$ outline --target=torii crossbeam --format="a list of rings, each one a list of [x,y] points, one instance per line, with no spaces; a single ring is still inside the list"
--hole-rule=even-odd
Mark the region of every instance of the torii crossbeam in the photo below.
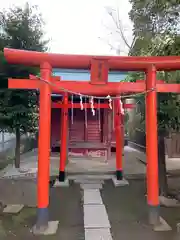
[[[5,57],[9,63],[40,67],[41,79],[46,80],[46,82],[41,81],[37,78],[25,79],[9,79],[9,88],[16,89],[40,89],[40,101],[39,140],[38,165],[38,212],[37,227],[41,227],[48,224],[49,187],[49,171],[50,127],[51,105],[51,93],[58,93],[67,91],[88,95],[105,96],[109,95],[114,96],[122,95],[124,93],[146,93],[146,126],[147,182],[147,200],[149,207],[149,215],[150,223],[156,225],[159,221],[159,195],[158,172],[158,158],[157,135],[157,92],[172,92],[180,93],[180,84],[167,84],[156,80],[156,72],[160,70],[180,70],[180,56],[150,57],[132,57],[110,56],[106,57],[102,56],[72,55],[67,55],[18,50],[5,48],[4,53]],[[52,68],[61,68],[90,69],[91,73],[91,78],[90,82],[85,81],[81,82],[70,81],[64,81],[52,76]],[[139,81],[135,83],[124,82],[112,83],[108,82],[108,73],[110,70],[133,71],[144,71],[146,74],[146,81]],[[63,128],[61,140],[66,139],[67,121],[67,111],[68,107],[67,94],[65,94],[63,104]],[[117,148],[122,145],[120,127],[116,127],[116,138]],[[120,175],[122,171],[121,160],[122,162],[122,151],[118,151],[117,171]],[[62,150],[66,147],[65,140],[61,142]],[[117,110],[117,118],[116,125],[120,124]],[[62,160],[67,157],[62,153]],[[61,165],[62,169],[65,167]]]

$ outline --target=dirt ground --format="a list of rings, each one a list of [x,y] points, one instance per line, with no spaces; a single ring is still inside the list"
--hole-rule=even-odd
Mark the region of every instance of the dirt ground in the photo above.
[[[132,240],[146,239],[147,240],[172,240],[179,239],[180,235],[178,236],[176,228],[176,224],[180,221],[180,208],[167,208],[161,207],[160,212],[161,217],[163,217],[172,228],[172,231],[166,232],[154,232],[151,227],[148,223],[148,211],[145,194],[146,192],[146,186],[145,181],[141,180],[131,180],[129,187],[121,188],[115,188],[110,180],[106,183],[106,187],[102,189],[102,197],[105,205],[107,209],[108,216],[111,223],[111,230],[113,238],[115,240],[123,239]]]
[[[106,208],[111,227],[111,234],[114,240],[139,240],[143,239],[150,240],[175,240],[180,239],[180,234],[177,233],[177,225],[180,221],[180,207],[170,208],[161,207],[160,211],[161,215],[172,228],[172,231],[166,232],[154,232],[148,222],[148,211],[145,194],[146,194],[145,171],[145,165],[136,159],[135,153],[126,148],[124,160],[124,170],[127,175],[135,174],[138,177],[129,180],[129,186],[115,188],[113,184],[112,180],[106,180],[101,191],[101,197]],[[59,226],[56,235],[50,236],[34,236],[31,230],[36,221],[36,208],[32,207],[24,207],[22,211],[18,214],[3,214],[3,207],[5,206],[0,205],[0,240],[25,240],[23,239],[32,240],[81,240],[85,239],[84,233],[83,204],[82,200],[83,196],[83,192],[80,188],[79,184],[76,184],[72,181],[70,181],[70,186],[66,188],[50,188],[50,204],[49,208],[50,220],[59,220]],[[87,170],[98,169],[99,173],[104,173],[105,169],[115,170],[114,160],[112,165],[102,164],[103,163],[83,162],[79,160],[69,162],[69,172],[75,174],[79,169],[83,171]],[[180,192],[180,175],[175,177],[171,177],[168,179],[170,190]],[[25,165],[30,164],[30,167],[35,166],[37,154],[36,152],[26,154],[22,160]],[[0,193],[4,193],[4,188],[8,187],[7,179],[0,179]],[[17,187],[22,189],[26,182],[22,179],[17,181]],[[59,157],[57,157],[58,160],[56,165],[56,158],[51,159],[57,171],[59,162]],[[17,191],[11,194],[11,190],[9,197],[13,199],[13,194],[18,195]]]
[[[39,240],[43,239],[52,240],[60,239],[67,240],[77,240],[84,239],[83,211],[81,201],[81,193],[80,188],[78,185],[71,183],[71,186],[67,188],[52,188],[50,192],[50,205],[49,209],[50,219],[48,220],[56,220],[60,221],[57,234],[53,236],[34,236],[31,230],[36,220],[36,208],[24,208],[20,213],[15,215],[9,214],[4,214],[1,210],[0,219],[0,240],[12,240],[16,239],[21,240],[27,239],[28,240]]]
[[[180,220],[180,207],[176,208],[167,208],[161,207],[161,215],[172,228],[172,231],[166,232],[154,232],[148,223],[147,218],[147,212],[148,210],[145,197],[146,189],[145,181],[141,179],[142,180],[130,180],[130,185],[125,187],[119,187],[115,188],[111,180],[106,180],[101,191],[102,200],[106,208],[111,226],[111,233],[113,237],[113,240],[137,240],[141,239],[152,240],[175,240],[180,239],[180,236],[177,232],[176,225]],[[53,236],[34,236],[31,231],[32,227],[36,220],[36,208],[29,208],[25,207],[20,213],[15,215],[2,213],[2,207],[1,205],[0,222],[0,240],[16,240],[14,239],[22,240],[26,239],[29,240],[56,240],[60,239],[67,240],[85,240],[84,233],[83,211],[82,200],[83,193],[79,185],[71,181],[69,187],[65,188],[51,188],[50,193],[50,205],[49,209],[50,215],[50,220],[58,220],[59,222],[58,232]],[[169,181],[171,188],[175,188],[180,187],[180,177],[176,178],[171,178]]]

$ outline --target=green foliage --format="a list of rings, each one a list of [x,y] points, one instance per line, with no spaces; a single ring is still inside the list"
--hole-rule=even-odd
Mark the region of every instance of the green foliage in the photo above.
[[[145,78],[145,74],[142,72],[129,72],[125,80],[127,82],[135,82],[137,80],[143,80]]]
[[[180,27],[179,23],[180,19],[180,0],[154,0],[150,1],[138,0],[129,0],[132,4],[132,9],[130,13],[130,17],[133,22],[134,26],[134,35],[136,38],[135,44],[131,50],[130,55],[156,56],[179,55],[180,53],[180,37],[179,33]],[[179,131],[180,122],[179,99],[178,95],[170,93],[166,94],[159,93],[158,96],[158,123],[159,129],[163,129],[169,132],[174,131]],[[174,72],[157,72],[157,79],[163,80],[167,82],[180,82],[180,71]],[[142,98],[138,100],[140,100],[141,104],[140,110],[142,114],[142,127],[145,122],[145,104],[142,104]],[[131,74],[131,78],[135,81],[138,77]]]
[[[18,7],[11,8],[7,10],[0,12],[0,26],[1,30],[0,37],[0,47],[1,51],[4,47],[4,46],[8,47],[12,47],[18,49],[23,49],[37,51],[43,51],[47,50],[46,45],[48,41],[43,40],[44,34],[43,28],[44,26],[44,22],[41,15],[38,11],[38,10],[37,6],[32,6],[31,8],[27,2],[24,8]]]
[[[12,90],[2,89],[2,85],[6,85],[8,77],[17,78],[28,78],[30,74],[38,74],[39,69],[30,67],[15,65],[11,65],[6,62],[3,55],[3,48],[6,47],[36,51],[46,51],[46,45],[48,41],[43,40],[44,34],[43,28],[44,24],[41,14],[38,12],[38,8],[35,6],[30,7],[27,3],[24,8],[18,7],[14,7],[10,9],[4,10],[0,13],[0,30],[1,28],[0,37],[0,80],[1,84],[0,97],[0,128],[5,130],[14,132],[18,127],[22,133],[23,133],[36,131],[37,127],[38,111],[38,94],[36,91],[22,90]]]
[[[164,35],[172,35],[176,34],[179,30],[180,26],[179,27],[180,13],[180,0],[150,0],[152,1],[144,0],[129,0],[132,5],[132,9],[130,12],[130,17],[134,24],[134,35],[144,38],[145,36],[145,40],[153,38],[157,36],[157,34],[161,36]]]

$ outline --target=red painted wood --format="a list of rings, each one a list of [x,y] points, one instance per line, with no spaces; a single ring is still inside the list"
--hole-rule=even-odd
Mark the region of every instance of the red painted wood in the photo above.
[[[146,152],[147,172],[146,170],[147,176],[147,200],[149,205],[154,207],[158,207],[159,205],[159,193],[158,164],[158,145],[157,124],[157,96],[156,91],[152,91],[146,94]],[[156,88],[156,77],[157,71],[155,67],[151,66],[148,70],[146,74],[147,82],[147,90],[149,90],[153,88]]]
[[[52,108],[63,108],[63,105],[61,101],[57,102],[52,102]],[[74,108],[78,108],[82,107],[80,105],[80,103],[73,103],[74,104],[70,103],[68,104],[68,108],[72,108],[72,107],[73,105],[73,109]],[[137,105],[135,104],[124,104],[123,107],[124,108],[132,109],[133,108]],[[107,103],[101,103],[100,106],[100,108],[109,109],[109,104]],[[83,107],[86,108],[91,108],[91,106],[88,102],[87,104],[83,104]],[[95,103],[94,106],[95,110],[97,108],[99,108],[99,104]]]
[[[61,118],[61,109],[52,109],[51,122],[51,146],[58,146],[59,148],[60,144],[60,134]]]
[[[140,92],[145,91],[145,83],[143,82],[136,83],[132,82],[109,82],[106,84],[101,86],[92,84],[90,82],[84,81],[78,82],[80,81],[74,81],[71,80],[67,81],[58,81],[56,82],[56,86],[51,86],[52,93],[61,93],[63,89],[64,91],[67,90],[75,93],[79,93],[87,95],[106,95],[104,96],[111,95],[118,95],[119,93],[130,92]],[[8,88],[17,89],[29,89],[30,81],[31,80],[25,79],[9,79],[8,82]],[[39,82],[37,79],[37,86],[33,86],[36,90],[39,86]],[[33,85],[31,88],[32,89]]]
[[[98,114],[97,109],[96,112],[95,116],[93,116],[91,111],[92,110],[88,109],[87,128],[87,141],[90,142],[101,142],[101,133],[99,129],[99,127],[103,128],[102,127],[99,123]]]
[[[78,92],[82,93],[80,94],[99,95],[115,95],[119,93],[130,92],[140,92],[145,91],[145,82],[143,81],[139,81],[135,83],[127,82],[112,83],[108,83],[105,85],[101,85],[101,88],[97,85],[93,85],[88,82],[65,81],[57,81],[56,83],[56,87],[52,86],[51,88],[53,93],[59,93],[62,91],[59,89],[68,89],[69,91]],[[13,79],[9,78],[8,81],[8,88],[15,89],[38,89],[42,83],[42,81],[40,84],[39,80],[19,79]],[[163,81],[159,80],[156,86],[157,92],[175,92],[179,93],[180,91],[180,84],[174,84],[158,83]]]
[[[61,77],[59,76],[51,76],[51,82],[56,83],[56,82],[61,80]],[[40,79],[34,75],[30,74],[29,75],[29,79],[34,80],[34,81],[37,80],[39,81]]]
[[[123,170],[122,163],[123,144],[122,139],[122,126],[121,118],[122,120],[121,114],[121,110],[120,101],[116,99],[117,100],[114,100],[115,115],[114,116],[115,133],[116,141],[116,170],[121,171]]]
[[[22,79],[15,79],[9,78],[8,81],[8,88],[13,89],[39,89],[40,87],[40,82],[38,80]]]
[[[97,112],[95,116],[92,116],[92,112],[89,108],[87,120],[87,138],[85,138],[85,127],[84,112],[79,109],[74,109],[73,121],[73,125],[71,122],[71,115],[69,111],[69,141],[72,142],[101,142],[101,133],[99,130],[99,122]],[[61,118],[60,119],[61,114],[59,109],[52,109],[52,115],[51,136],[51,144],[55,146],[59,146],[60,137],[59,134],[60,130]]]
[[[62,109],[61,116],[61,123],[60,127],[61,127],[59,134],[61,135],[61,141],[60,150],[61,148],[60,155],[59,170],[60,172],[64,172],[65,170],[65,166],[68,153],[67,151],[68,137],[68,132],[69,128],[68,123],[68,106],[67,108],[68,102],[68,94],[66,93],[64,93],[63,100],[64,108]]]
[[[170,83],[166,84],[165,83],[163,84],[156,84],[157,93],[158,92],[162,92],[167,93],[169,92],[180,93],[180,84],[168,84]]]
[[[39,108],[39,129],[38,150],[38,163],[37,184],[37,190],[38,194],[37,203],[38,208],[44,208],[44,209],[48,208],[49,202],[49,185],[50,163],[50,137],[51,115],[51,90],[48,85],[43,85],[40,87]],[[47,63],[42,63],[40,68],[40,72],[43,79],[44,77],[49,83],[51,80],[51,70],[52,72],[51,66]]]
[[[73,123],[72,125],[71,118],[69,120],[70,122],[69,127],[70,125],[69,134],[69,140],[72,142],[80,142],[85,140],[84,129],[84,111],[82,111],[79,109],[74,109],[73,118]]]
[[[91,65],[91,84],[106,84],[108,81],[108,73],[109,69],[108,66],[108,62],[107,60],[93,59],[92,58]]]
[[[131,56],[133,57],[125,56],[102,56],[78,55],[69,55],[61,54],[47,53],[31,51],[12,49],[4,48],[4,55],[6,59],[9,63],[20,64],[32,66],[39,66],[43,62],[49,62],[52,67],[63,68],[85,69],[89,69],[92,59],[101,59],[108,60],[109,69],[118,70],[133,70],[131,71],[143,70],[143,71],[147,69],[149,65],[155,65],[157,70],[166,70],[164,69],[173,70],[180,70],[180,56],[151,56],[147,57],[139,56]]]

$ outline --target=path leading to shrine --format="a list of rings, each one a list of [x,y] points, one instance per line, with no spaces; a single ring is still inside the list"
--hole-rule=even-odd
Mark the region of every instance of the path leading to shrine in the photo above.
[[[180,239],[176,229],[176,225],[179,221],[180,217],[180,208],[161,208],[161,215],[173,229],[167,232],[154,232],[148,223],[147,216],[147,208],[145,194],[145,182],[142,180],[130,180],[129,185],[122,187],[115,187],[111,179],[107,180],[95,180],[89,182],[76,179],[76,181],[70,181],[69,187],[64,187],[52,188],[50,192],[50,221],[59,221],[58,229],[55,235],[49,236],[34,236],[31,230],[35,222],[36,216],[36,209],[32,208],[24,207],[19,214],[10,214],[2,213],[3,208],[1,209],[0,218],[0,240],[7,240],[23,239],[34,240],[39,240],[43,239],[52,240],[56,240],[60,239],[67,240],[92,240],[98,240],[102,239],[107,240],[133,240],[145,239],[148,240],[173,240]],[[99,238],[100,234],[105,238]],[[21,183],[19,181],[19,187],[21,187]]]
[[[65,187],[50,188],[50,221],[59,221],[58,229],[55,235],[45,237],[48,240],[56,240],[60,239],[67,240],[100,240],[99,236],[104,236],[103,240],[137,240],[146,238],[146,240],[175,240],[180,238],[180,236],[177,232],[177,225],[180,221],[180,207],[170,208],[161,207],[160,215],[167,223],[172,230],[165,232],[155,232],[148,223],[147,214],[148,210],[146,200],[146,186],[144,178],[145,172],[145,164],[138,160],[143,154],[126,146],[124,160],[124,171],[129,180],[129,185],[121,187],[115,187],[112,180],[112,172],[115,168],[115,154],[108,164],[100,161],[90,161],[78,159],[70,159],[67,167],[70,174],[69,186]],[[2,196],[5,188],[8,199],[13,199],[18,202],[20,198],[27,201],[27,206],[32,204],[31,208],[26,206],[21,210],[19,214],[9,214],[3,213],[4,205],[0,209],[0,239],[5,240],[23,239],[42,240],[44,236],[41,237],[32,235],[32,228],[36,220],[36,194],[36,183],[32,177],[36,175],[37,161],[37,150],[24,155],[22,159],[22,168],[30,168],[31,177],[31,181],[27,179],[24,173],[18,173],[10,166],[0,175],[5,178],[0,180],[0,191]],[[59,161],[59,156],[52,156],[51,161],[51,175],[58,169]],[[180,189],[180,177],[169,178],[169,183],[171,188],[175,187]],[[76,171],[80,173],[85,170],[89,174],[96,170],[96,174],[89,177],[75,174]],[[5,179],[8,177],[13,177],[17,180]],[[173,166],[169,165],[169,171],[173,170]],[[107,175],[102,175],[106,171]]]

